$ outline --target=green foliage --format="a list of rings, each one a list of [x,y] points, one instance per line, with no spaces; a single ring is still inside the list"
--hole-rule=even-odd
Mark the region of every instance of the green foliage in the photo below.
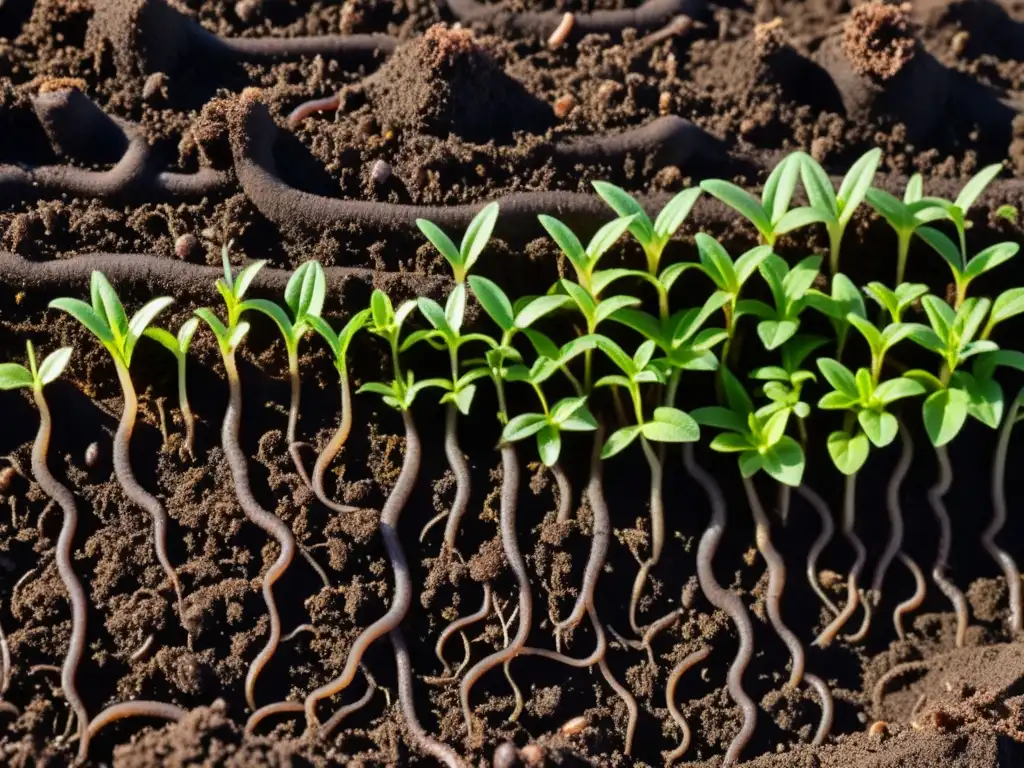
[[[147,303],[129,320],[120,299],[108,280],[101,272],[93,271],[91,278],[91,305],[74,298],[59,298],[50,302],[50,307],[66,312],[72,316],[96,336],[118,364],[129,367],[137,342],[157,316],[174,301],[169,297],[156,298]]]
[[[902,202],[884,190],[872,188],[867,191],[865,200],[881,217],[885,219],[897,234],[898,250],[896,281],[900,285],[904,279],[910,242],[915,231],[920,227],[945,215],[932,201],[922,199],[923,182],[919,173],[910,178]]]
[[[634,216],[624,216],[607,223],[598,230],[585,248],[571,229],[554,217],[542,215],[538,219],[573,267],[579,286],[594,299],[599,295],[601,284],[595,289],[594,280],[594,272],[600,260],[629,228],[634,220]]]
[[[59,378],[65,369],[73,352],[72,347],[64,347],[56,350],[46,357],[41,365],[37,366],[35,351],[31,341],[25,343],[28,366],[14,363],[0,363],[0,390],[9,390],[25,388],[41,391],[43,387]]]
[[[836,354],[838,359],[842,357],[850,327],[849,316],[854,315],[866,317],[865,305],[861,294],[851,280],[845,274],[839,273],[834,275],[831,281],[831,293],[827,294],[815,288],[809,289],[804,298],[806,306],[826,316],[832,325],[836,335]]]
[[[195,315],[207,324],[216,337],[222,355],[226,358],[234,353],[249,331],[250,325],[240,319],[245,309],[245,296],[253,280],[266,263],[265,261],[256,261],[243,268],[237,276],[233,276],[229,255],[231,241],[222,247],[222,261],[225,277],[217,279],[215,286],[224,301],[225,306],[226,322],[222,321],[210,308],[202,308],[195,311]]]
[[[240,312],[255,310],[271,318],[280,330],[290,358],[296,354],[300,341],[312,328],[311,319],[320,317],[324,304],[326,293],[326,277],[322,266],[316,261],[308,261],[301,265],[290,277],[285,290],[285,304],[291,311],[291,316],[280,306],[273,302],[261,299],[251,299],[242,301],[239,308]]]
[[[460,246],[457,248],[447,234],[428,220],[417,218],[416,223],[420,230],[449,263],[453,271],[456,283],[462,283],[488,244],[496,224],[499,212],[498,203],[492,202],[484,207],[476,214],[465,232]]]
[[[774,350],[793,337],[801,326],[799,316],[806,305],[805,299],[818,274],[822,258],[818,256],[807,257],[791,269],[782,258],[770,253],[760,264],[759,269],[772,294],[774,306],[770,306],[758,300],[743,300],[737,304],[737,316],[752,315],[758,318],[757,332],[766,350]]]

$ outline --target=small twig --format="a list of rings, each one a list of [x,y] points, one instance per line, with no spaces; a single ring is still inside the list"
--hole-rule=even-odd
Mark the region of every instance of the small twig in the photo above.
[[[48,672],[60,675],[62,670],[60,666],[49,664],[38,664],[29,668],[28,674],[33,675],[42,672]]]
[[[512,688],[516,704],[513,711],[508,718],[508,722],[516,722],[523,709],[523,698],[520,690],[511,675],[510,668],[511,659],[505,661],[503,666],[505,676]],[[515,613],[512,614],[507,622],[504,619],[500,600],[494,600],[494,610],[502,628],[503,638],[504,641],[503,648],[508,648],[510,641],[509,627],[514,619]]]
[[[45,520],[49,512],[55,507],[56,503],[53,499],[50,499],[44,508],[41,512],[37,521],[37,532],[40,539],[46,538],[43,532]]]

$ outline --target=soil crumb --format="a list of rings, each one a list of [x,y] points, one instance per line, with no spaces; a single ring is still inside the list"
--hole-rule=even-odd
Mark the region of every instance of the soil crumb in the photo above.
[[[855,72],[860,75],[873,77],[883,81],[895,77],[916,54],[917,43],[909,16],[903,6],[897,6],[876,2],[870,2],[859,6],[852,11],[843,26],[843,50]]]

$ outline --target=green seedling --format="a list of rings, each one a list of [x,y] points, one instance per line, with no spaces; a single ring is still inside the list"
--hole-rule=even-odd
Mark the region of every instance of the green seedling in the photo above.
[[[829,259],[830,275],[836,275],[839,271],[839,257],[843,235],[857,208],[864,199],[873,182],[882,154],[877,148],[866,153],[854,163],[844,178],[837,193],[833,188],[831,180],[817,161],[806,153],[799,153],[801,178],[811,209],[806,215],[806,224],[815,221],[825,224],[829,239]]]
[[[463,283],[469,273],[488,243],[495,227],[499,212],[499,204],[493,201],[476,214],[464,234],[460,247],[456,248],[450,237],[430,221],[417,218],[416,223],[420,230],[449,263],[453,271],[456,283]]]
[[[73,351],[71,347],[60,348],[49,355],[43,360],[42,364],[37,366],[35,351],[30,341],[26,345],[28,367],[14,363],[0,363],[0,390],[29,389],[36,393],[41,393],[43,388],[59,378],[67,366]]]
[[[764,187],[760,200],[733,183],[722,180],[706,180],[700,183],[701,189],[735,210],[754,225],[766,245],[773,246],[779,236],[818,221],[811,208],[788,209],[800,174],[800,162],[798,154],[791,154],[782,160],[771,173]]]
[[[502,430],[501,441],[511,443],[518,442],[535,435],[539,455],[545,466],[551,467],[558,461],[561,450],[562,433],[593,431],[597,429],[597,422],[587,406],[587,396],[579,396],[563,398],[550,407],[542,389],[545,372],[557,370],[556,365],[543,365],[534,367],[523,373],[517,373],[514,366],[508,375],[507,381],[525,381],[532,386],[538,397],[543,412],[523,413],[511,418]]]
[[[319,318],[324,305],[326,294],[326,277],[322,266],[316,261],[308,261],[301,265],[290,277],[285,290],[285,304],[292,314],[274,302],[262,299],[246,299],[241,302],[240,312],[254,310],[271,318],[279,329],[285,344],[291,388],[291,397],[286,434],[289,452],[297,472],[305,485],[311,485],[299,452],[301,445],[297,439],[297,425],[300,407],[301,387],[298,357],[299,344],[311,329],[310,318]]]
[[[758,300],[749,299],[738,302],[737,315],[752,315],[758,318],[757,333],[767,350],[773,350],[781,346],[795,335],[800,326],[800,314],[807,305],[806,296],[817,277],[822,258],[818,256],[807,257],[791,269],[782,258],[772,253],[761,262],[759,269],[772,294],[774,306],[770,306]]]
[[[701,188],[694,188],[681,191],[672,198],[660,212],[653,223],[638,202],[621,188],[606,182],[596,181],[592,183],[599,196],[621,217],[631,217],[629,231],[642,247],[646,257],[648,275],[657,275],[664,250],[670,240],[682,225],[701,193]]]
[[[904,313],[921,298],[928,293],[928,285],[913,283],[901,283],[893,290],[879,282],[871,282],[864,289],[864,293],[874,300],[888,315],[894,325],[901,323]],[[1024,311],[1023,304],[1021,310]],[[865,317],[865,313],[860,313]]]
[[[354,336],[366,325],[370,317],[370,309],[364,309],[351,318],[337,333],[319,316],[308,318],[309,326],[326,341],[334,358],[334,364],[339,376],[339,382],[341,397],[341,409],[340,422],[337,430],[318,457],[312,475],[312,487],[319,500],[333,510],[343,513],[354,511],[354,507],[339,504],[328,499],[324,487],[324,476],[328,468],[347,441],[352,426],[352,413],[351,392],[347,360],[348,349]]]
[[[806,294],[804,299],[807,306],[826,316],[833,327],[836,337],[836,358],[841,360],[846,345],[850,324],[847,318],[852,313],[866,318],[866,310],[861,293],[850,279],[841,272],[832,277],[830,295],[812,287]]]
[[[195,420],[189,404],[186,378],[187,358],[192,339],[198,327],[199,319],[194,317],[185,321],[179,329],[176,336],[163,329],[152,327],[146,329],[144,335],[156,341],[168,350],[175,358],[177,365],[177,378],[179,405],[186,431],[184,449],[190,458],[194,460]]]
[[[229,254],[231,242],[222,247],[222,262],[225,276],[215,282],[215,287],[224,300],[226,317],[224,323],[210,308],[200,308],[195,311],[196,316],[207,324],[214,334],[221,352],[226,361],[230,356],[233,364],[235,351],[244,339],[250,328],[249,323],[242,320],[242,315],[246,308],[244,298],[253,280],[267,262],[263,260],[255,261],[243,268],[236,277],[232,275]],[[229,382],[232,375],[229,370]]]
[[[1018,224],[1019,216],[1019,211],[1016,206],[1009,204],[1003,204],[997,208],[995,214],[997,217],[1002,218],[1014,225]]]
[[[932,219],[945,218],[952,222],[957,232],[959,251],[958,263],[964,264],[968,261],[966,243],[966,231],[972,224],[967,218],[967,213],[988,186],[1002,170],[1002,164],[993,164],[982,169],[966,183],[954,202],[935,197],[925,197],[921,200],[936,210],[932,215]],[[918,233],[935,248],[934,233],[938,231],[930,227],[918,229]],[[944,258],[948,258],[946,254],[940,251]]]
[[[575,234],[564,223],[553,217],[542,215],[537,218],[573,267],[577,282],[595,300],[613,280],[626,274],[618,270],[609,270],[602,278],[595,270],[600,260],[630,227],[635,219],[631,216],[624,216],[607,223],[598,230],[585,248]]]
[[[131,467],[130,445],[137,418],[138,400],[129,369],[137,343],[157,316],[174,301],[169,297],[161,297],[148,302],[129,320],[122,303],[107,278],[101,272],[93,271],[90,285],[91,305],[74,298],[59,298],[52,301],[49,307],[69,313],[98,338],[113,360],[124,397],[124,405],[121,418],[113,443],[113,461],[116,477],[128,496],[135,504],[148,512],[152,521],[156,556],[176,593],[179,617],[186,628],[191,627],[185,617],[182,589],[176,572],[171,564],[167,553],[166,538],[168,519],[163,505],[138,482]]]
[[[805,421],[810,415],[810,405],[802,400],[803,388],[806,383],[817,381],[814,372],[803,368],[803,364],[813,352],[829,342],[826,338],[804,334],[797,334],[784,344],[781,349],[781,364],[776,366],[765,366],[754,369],[748,376],[755,381],[764,382],[761,386],[762,394],[769,400],[767,404],[757,409],[756,414],[759,419],[766,419],[778,412],[785,411],[796,418],[803,445],[807,441]]]
[[[937,252],[946,261],[953,275],[955,290],[955,307],[959,307],[966,297],[969,285],[973,280],[1014,257],[1019,250],[1019,244],[1011,242],[998,243],[986,248],[968,260],[962,250],[958,248],[950,238],[938,230],[930,227],[920,227],[916,233]]]
[[[909,337],[918,344],[939,357],[942,365],[938,376],[919,369],[910,371],[907,375],[921,382],[929,393],[922,410],[925,426],[930,440],[935,447],[944,446],[959,433],[971,411],[971,395],[965,378],[957,375],[962,364],[973,356],[997,350],[999,346],[990,340],[978,338],[992,303],[987,299],[967,298],[957,310],[935,295],[928,295],[921,300],[930,324]]]
[[[772,253],[770,245],[758,246],[745,252],[734,261],[720,243],[710,236],[700,233],[696,237],[701,269],[725,298],[722,308],[725,318],[726,344],[721,356],[724,365],[728,364],[730,347],[736,334],[736,324],[742,313],[739,311],[740,297],[746,283]],[[672,265],[681,270],[689,265]]]
[[[381,396],[385,404],[401,412],[409,410],[418,394],[426,388],[436,387],[446,391],[451,391],[450,383],[446,379],[436,378],[417,381],[411,369],[403,373],[400,361],[400,352],[409,348],[410,344],[401,344],[401,333],[404,322],[417,307],[416,301],[409,300],[400,305],[396,310],[388,296],[377,288],[371,296],[371,315],[367,330],[387,342],[391,355],[393,378],[390,383],[372,382],[365,384],[357,390],[357,394],[364,393],[373,393]]]
[[[923,189],[923,182],[920,174],[915,174],[909,179],[902,202],[886,191],[875,188],[868,189],[865,200],[880,216],[884,218],[897,234],[897,262],[896,285],[902,284],[905,276],[907,259],[912,238],[918,228],[930,222],[945,216],[945,212],[932,201],[922,199]]]

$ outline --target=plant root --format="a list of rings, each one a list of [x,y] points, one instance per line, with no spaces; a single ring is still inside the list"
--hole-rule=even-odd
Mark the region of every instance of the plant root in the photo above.
[[[417,750],[449,768],[465,768],[465,764],[452,748],[429,735],[419,721],[415,708],[411,663],[404,637],[400,628],[396,627],[388,633],[393,647],[398,677],[398,698],[407,734],[413,747]]]
[[[900,490],[912,464],[914,447],[910,431],[899,421],[899,433],[901,441],[901,453],[887,487],[887,507],[890,523],[890,536],[876,567],[870,591],[876,605],[880,600],[881,592],[885,577],[892,561],[901,550],[904,532],[903,514],[900,498]]]
[[[556,520],[559,524],[568,522],[571,519],[573,510],[572,505],[572,486],[569,478],[560,462],[556,462],[550,469],[552,475],[555,480],[557,489],[557,507]]]
[[[361,709],[369,702],[378,687],[376,681],[365,666],[360,665],[367,682],[367,688],[362,697],[356,701],[341,707],[324,723],[319,732],[320,738],[327,738],[347,717]],[[388,699],[388,704],[390,707],[390,699],[385,689],[385,694]]]
[[[532,622],[532,596],[526,564],[517,541],[516,517],[520,480],[519,463],[514,445],[506,443],[501,445],[502,467],[502,480],[499,515],[503,550],[506,558],[515,575],[519,589],[519,619],[515,639],[504,648],[482,659],[467,671],[460,685],[460,700],[469,737],[473,736],[473,722],[469,699],[472,688],[481,677],[495,667],[513,659],[522,652],[529,634]]]
[[[456,481],[456,493],[447,518],[444,541],[444,546],[452,552],[457,552],[456,539],[462,519],[468,506],[471,495],[471,477],[468,463],[459,445],[458,426],[458,410],[453,402],[446,405],[444,448],[446,457]]]
[[[454,677],[450,666],[445,659],[443,653],[444,647],[450,637],[457,632],[462,632],[467,627],[486,618],[490,614],[492,602],[492,588],[489,582],[485,582],[482,606],[475,613],[455,620],[444,629],[440,635],[435,646],[435,654],[443,666],[445,677],[450,679]],[[468,642],[467,644],[467,660],[469,655]]]
[[[902,618],[904,614],[917,610],[923,604],[926,594],[927,586],[923,572],[914,560],[901,551],[898,555],[902,562],[911,572],[915,580],[915,591],[911,597],[896,606],[893,613],[893,624],[900,640],[906,640],[906,635],[902,623]]]
[[[357,507],[340,504],[329,499],[324,489],[324,477],[328,467],[333,461],[346,443],[351,431],[352,419],[351,389],[349,383],[347,372],[342,372],[339,377],[339,384],[341,392],[341,413],[339,426],[328,443],[318,456],[314,466],[312,478],[312,487],[317,498],[324,506],[340,514],[346,514],[357,511]]]
[[[1007,583],[1009,595],[1009,627],[1013,636],[1019,635],[1024,629],[1024,596],[1022,592],[1020,571],[1013,557],[997,545],[996,538],[1004,526],[1007,518],[1007,505],[1005,487],[1005,476],[1010,437],[1021,407],[1021,398],[1019,394],[1006,414],[999,436],[995,458],[992,465],[992,488],[993,516],[991,522],[982,533],[982,543],[988,553],[1001,568]]]
[[[858,587],[859,576],[866,559],[866,549],[854,530],[856,502],[856,474],[846,476],[843,517],[843,534],[856,553],[856,558],[847,580],[847,603],[839,614],[818,636],[812,643],[818,647],[825,648],[834,640],[842,628],[856,612],[860,602],[860,591]]]
[[[831,693],[826,683],[817,676],[809,673],[805,675],[805,680],[817,691],[821,709],[821,717],[818,728],[811,743],[815,747],[820,746],[825,742],[831,730],[834,720],[834,706]]]
[[[288,357],[290,388],[290,401],[286,431],[286,441],[288,445],[288,450],[299,478],[308,489],[312,487],[310,478],[305,468],[299,449],[304,444],[299,442],[297,438],[297,430],[301,398],[301,382],[299,372],[297,350],[289,351]]]
[[[237,497],[246,517],[279,543],[281,552],[263,577],[262,591],[268,614],[270,626],[267,643],[250,665],[245,682],[245,694],[247,705],[255,712],[255,687],[259,675],[276,651],[281,635],[281,622],[273,592],[273,586],[287,570],[293,560],[296,547],[294,537],[289,527],[274,514],[262,508],[251,492],[246,456],[239,443],[239,435],[242,411],[242,394],[240,381],[233,353],[223,356],[229,385],[229,400],[222,427],[222,444],[233,478]]]
[[[955,642],[957,648],[963,647],[965,641],[968,622],[968,608],[965,596],[945,574],[948,564],[949,553],[952,543],[951,520],[943,502],[944,497],[952,484],[953,476],[951,463],[945,446],[936,448],[936,455],[939,467],[939,476],[935,484],[928,492],[928,499],[940,529],[940,534],[936,558],[932,572],[932,579],[954,607],[957,623]]]
[[[287,634],[281,637],[281,642],[289,642],[297,637],[300,633],[309,633],[315,635],[316,631],[314,625],[306,623],[308,624],[301,624]]]
[[[698,547],[697,558],[698,578],[702,591],[713,606],[729,615],[736,627],[739,643],[736,656],[730,668],[727,684],[729,696],[743,711],[743,724],[730,744],[723,761],[723,768],[730,768],[736,764],[743,750],[751,740],[756,726],[758,708],[742,687],[742,677],[753,656],[753,629],[749,614],[738,595],[722,587],[714,575],[713,560],[727,524],[727,509],[724,496],[714,477],[696,462],[693,443],[686,443],[683,447],[684,464],[687,471],[706,492],[712,507],[712,517]]]
[[[191,641],[193,630],[185,614],[183,592],[176,572],[169,559],[166,541],[167,535],[168,517],[162,503],[139,484],[131,467],[130,448],[138,411],[138,400],[128,369],[118,361],[115,366],[122,388],[124,400],[123,412],[113,442],[113,465],[116,478],[127,496],[134,504],[148,513],[152,521],[154,547],[157,558],[176,594],[178,612],[182,625],[188,633]]]
[[[246,723],[244,729],[244,734],[248,736],[252,735],[259,723],[268,717],[283,714],[300,714],[304,712],[304,707],[302,702],[283,701],[266,705],[255,711],[251,714]]]
[[[870,628],[872,613],[872,608],[871,601],[865,593],[862,588],[859,592],[860,602],[863,608],[864,614],[860,628],[855,633],[844,636],[848,642],[855,643],[861,642],[866,638]]]
[[[505,676],[513,692],[515,702],[515,706],[512,713],[508,716],[508,722],[516,722],[520,715],[524,706],[524,702],[521,691],[512,677],[510,667],[511,659],[507,659],[504,663],[503,667]],[[518,607],[513,613],[507,621],[504,619],[499,601],[495,601],[495,613],[501,625],[503,635],[504,647],[507,648],[510,643],[509,627],[518,611]]]
[[[676,16],[684,14],[695,15],[705,8],[704,0],[646,0],[640,7],[617,10],[599,10],[588,13],[575,13],[570,27],[558,38],[557,42],[575,42],[590,34],[600,34],[620,37],[625,29],[633,29],[642,34],[662,28]],[[447,7],[459,21],[467,25],[481,24],[498,29],[510,29],[521,35],[551,40],[564,24],[564,14],[560,11],[512,11],[499,4],[486,4],[473,0],[447,0]]]
[[[85,649],[88,599],[72,565],[72,546],[77,527],[78,514],[74,496],[71,491],[54,477],[48,469],[47,458],[51,433],[51,419],[49,409],[41,388],[34,389],[34,398],[40,414],[40,425],[32,450],[32,470],[36,480],[44,492],[62,508],[63,522],[56,548],[55,558],[59,574],[67,592],[72,614],[72,630],[64,663],[60,672],[62,690],[77,720],[79,742],[78,761],[85,761],[89,746],[89,718],[87,709],[78,691],[76,680],[77,671]],[[6,640],[1,636],[4,673],[0,693],[1,699],[7,687],[10,660]]]
[[[185,709],[173,704],[163,702],[140,700],[134,700],[113,705],[103,710],[95,717],[90,722],[87,734],[89,739],[94,738],[102,729],[119,720],[138,717],[161,719],[177,723],[186,717],[188,713]]]
[[[151,632],[144,641],[129,657],[129,661],[134,662],[141,660],[148,652],[154,643],[155,637]]]
[[[899,664],[879,678],[872,690],[871,699],[873,711],[877,714],[881,712],[884,695],[886,686],[895,679],[909,673],[917,671],[926,671],[929,667],[929,662],[924,660],[918,660]]]
[[[303,121],[314,114],[321,112],[337,111],[341,107],[342,101],[340,91],[330,96],[308,100],[299,104],[287,117],[287,124],[289,128],[293,130]]]
[[[379,523],[379,530],[384,542],[395,580],[395,586],[391,605],[384,615],[364,630],[355,640],[349,650],[345,665],[340,675],[330,682],[307,695],[304,705],[308,730],[315,731],[319,724],[315,711],[317,702],[341,692],[351,684],[365,652],[375,641],[397,628],[408,612],[412,597],[412,582],[405,554],[397,533],[399,518],[411,495],[418,475],[422,454],[420,439],[411,413],[404,409],[402,413],[405,430],[406,451],[399,477],[382,510]]]
[[[667,765],[682,758],[688,750],[692,739],[690,727],[675,702],[676,689],[683,674],[696,665],[707,658],[711,651],[710,646],[704,646],[684,658],[671,672],[666,683],[666,703],[671,716],[680,729],[681,733],[681,743],[673,750],[663,755]]]
[[[817,513],[821,522],[822,529],[809,551],[806,563],[806,576],[811,587],[827,609],[836,615],[841,611],[825,592],[821,585],[818,577],[817,562],[820,555],[831,540],[834,533],[834,525],[830,511],[825,501],[816,491],[805,485],[801,485],[796,490]]]

